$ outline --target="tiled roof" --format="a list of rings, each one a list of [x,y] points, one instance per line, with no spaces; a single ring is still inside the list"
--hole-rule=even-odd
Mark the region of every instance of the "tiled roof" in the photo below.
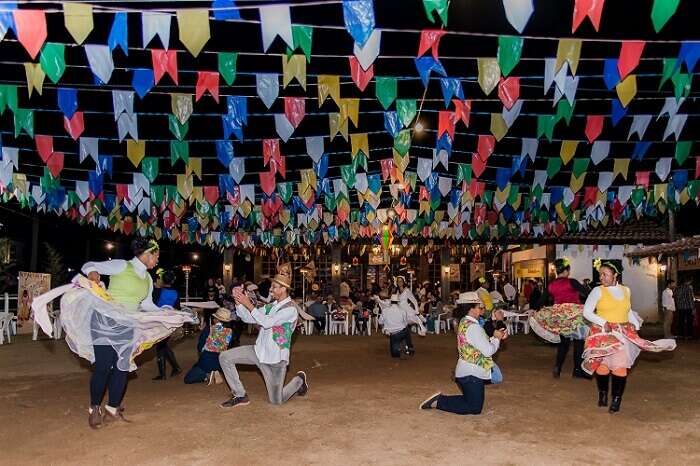
[[[667,242],[659,244],[645,246],[636,248],[626,253],[627,256],[632,257],[644,257],[673,254],[677,254],[686,251],[700,248],[700,236],[695,236],[691,237],[683,238],[672,242]]]
[[[655,244],[664,242],[669,240],[668,229],[666,222],[658,222],[651,219],[645,218],[643,219],[630,221],[626,223],[604,226],[599,226],[597,229],[592,227],[585,231],[574,233],[567,233],[557,238],[557,242],[569,243],[574,242],[594,242],[604,244]]]

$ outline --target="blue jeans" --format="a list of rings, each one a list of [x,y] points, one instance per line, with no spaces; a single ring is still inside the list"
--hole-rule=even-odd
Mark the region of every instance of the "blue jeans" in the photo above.
[[[452,396],[440,395],[437,401],[437,409],[444,411],[462,415],[473,414],[481,414],[484,402],[484,380],[473,376],[465,376],[467,377],[456,378],[455,380],[463,395],[456,395]]]

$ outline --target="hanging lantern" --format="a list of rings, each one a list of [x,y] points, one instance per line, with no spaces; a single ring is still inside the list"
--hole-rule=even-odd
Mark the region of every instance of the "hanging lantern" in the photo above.
[[[405,266],[407,263],[407,258],[404,256],[403,255],[400,259],[400,265]]]
[[[352,258],[352,265],[355,266],[359,265],[359,258],[356,256]]]

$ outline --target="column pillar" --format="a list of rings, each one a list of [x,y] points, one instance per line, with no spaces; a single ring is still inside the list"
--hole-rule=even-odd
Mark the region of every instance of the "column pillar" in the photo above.
[[[450,269],[452,265],[450,264],[451,258],[450,252],[448,247],[443,246],[440,251],[441,269],[442,299],[443,303],[446,303],[449,297],[450,291]]]
[[[339,294],[340,279],[342,264],[341,265],[342,252],[341,247],[337,245],[333,245],[331,252],[331,292],[336,298]]]
[[[225,249],[223,255],[223,268],[222,272],[223,282],[227,289],[231,284],[233,280],[234,272],[234,266],[233,262],[234,254],[234,247],[230,247]]]
[[[678,255],[670,255],[667,259],[667,277],[677,282],[678,280]],[[669,241],[671,242],[675,241],[676,237],[675,218],[675,214],[672,210],[668,210],[668,225]],[[663,286],[665,287],[665,283]]]
[[[39,221],[36,215],[32,217],[32,231],[31,250],[30,271],[35,273],[38,269],[38,254],[40,246],[38,241],[39,235]]]
[[[254,283],[259,283],[263,274],[263,260],[261,255],[251,253],[253,256],[253,279]]]

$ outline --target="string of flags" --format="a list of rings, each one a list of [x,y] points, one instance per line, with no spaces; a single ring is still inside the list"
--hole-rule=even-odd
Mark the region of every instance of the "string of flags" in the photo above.
[[[700,42],[679,41],[677,55],[658,59],[658,115],[628,113],[640,89],[637,71],[651,41],[621,40],[618,53],[599,62],[602,83],[610,94],[611,108],[609,114],[574,114],[581,79],[594,79],[579,73],[579,63],[585,59],[585,39],[559,38],[555,56],[542,58],[542,76],[519,75],[521,61],[531,39],[518,35],[500,35],[490,56],[475,58],[479,96],[466,93],[469,78],[450,76],[440,57],[440,41],[449,36],[449,0],[422,0],[430,28],[419,31],[414,76],[427,93],[438,82],[443,109],[424,109],[421,96],[400,94],[405,76],[375,75],[375,64],[382,59],[382,39],[394,31],[377,26],[373,0],[342,0],[342,22],[353,44],[344,74],[311,74],[314,30],[324,27],[293,23],[290,4],[269,4],[258,8],[262,53],[285,44],[277,72],[255,72],[255,96],[242,95],[238,60],[244,51],[206,49],[215,42],[213,21],[234,29],[241,14],[235,0],[214,0],[211,7],[165,11],[108,10],[85,3],[64,3],[60,12],[73,43],[50,42],[46,11],[5,2],[0,7],[0,49],[15,40],[25,49],[27,61],[22,63],[26,85],[0,80],[0,115],[10,111],[13,128],[1,128],[0,193],[3,202],[17,202],[24,208],[64,215],[78,222],[112,230],[219,247],[327,243],[360,239],[379,242],[384,236],[467,241],[558,235],[658,214],[699,199],[700,156],[691,157],[694,141],[685,139],[689,114],[680,109],[691,94],[693,73],[700,55]],[[573,0],[572,33],[588,20],[597,32],[605,12],[605,0]],[[501,0],[504,16],[518,34],[525,32],[536,7],[532,0]],[[112,93],[113,135],[106,138],[88,98],[94,90]],[[542,81],[544,97],[552,99],[552,114],[530,113],[521,94],[524,81]],[[110,87],[115,80],[115,53],[128,62],[132,51],[149,54],[151,66],[128,68],[130,86]],[[260,140],[257,154],[239,153],[252,120],[265,116],[275,129]],[[650,16],[655,32],[662,30],[679,7],[680,0],[654,0]],[[489,116],[488,134],[467,133],[474,144],[468,152],[452,148],[477,115]],[[169,113],[145,111],[155,89],[165,83],[182,91],[170,93]],[[218,139],[206,140],[191,137],[191,118],[217,119]],[[163,139],[149,139],[151,119],[167,120],[169,156],[157,153]],[[59,111],[65,134],[36,134],[35,123]],[[94,43],[95,15],[108,15],[113,20],[106,43]],[[89,89],[66,80],[68,68],[88,67],[94,84]],[[301,137],[300,127],[319,116],[327,119],[328,133]],[[57,94],[55,108],[29,108],[32,98],[50,88]],[[662,146],[668,155],[657,158],[654,170],[642,170],[632,163],[644,160],[650,148]],[[215,52],[215,68],[181,69],[179,60],[191,61]],[[75,180],[64,176],[67,165],[82,164],[90,158],[86,178]],[[358,131],[371,112],[382,114],[382,131]],[[529,137],[511,136],[511,127],[528,119],[537,132]],[[338,166],[330,147],[342,140],[351,163]],[[476,96],[500,100],[502,112],[485,113]],[[503,139],[521,141],[519,154],[502,153],[498,146]],[[122,159],[128,161],[130,183],[112,179]],[[609,129],[630,124],[625,141],[610,139]],[[585,126],[576,139],[569,130],[573,116],[585,118]],[[416,145],[416,133],[435,134],[435,147]],[[196,113],[201,101],[217,104],[220,113]],[[130,43],[129,30],[140,19],[141,43]],[[650,126],[663,128],[662,140],[644,139]],[[309,157],[310,168],[288,168],[288,161]],[[179,84],[184,73],[197,73],[194,88]],[[247,110],[257,98],[269,112],[262,115]],[[288,152],[287,143],[304,141],[305,153]],[[70,140],[75,150],[54,150],[54,141]],[[44,173],[39,176],[24,169],[41,160]],[[367,98],[377,101],[380,111],[363,110]],[[65,50],[78,47],[85,53],[79,62]],[[376,142],[377,132],[392,139],[390,148]],[[101,150],[101,145],[119,143],[120,154]],[[216,158],[217,171],[204,170],[203,161]],[[417,127],[432,116],[435,129],[424,131]],[[567,139],[555,138],[555,129],[566,124]],[[170,33],[176,26],[183,49],[178,49]],[[250,169],[254,156],[263,162],[261,172]],[[319,112],[307,108],[316,99]]]

